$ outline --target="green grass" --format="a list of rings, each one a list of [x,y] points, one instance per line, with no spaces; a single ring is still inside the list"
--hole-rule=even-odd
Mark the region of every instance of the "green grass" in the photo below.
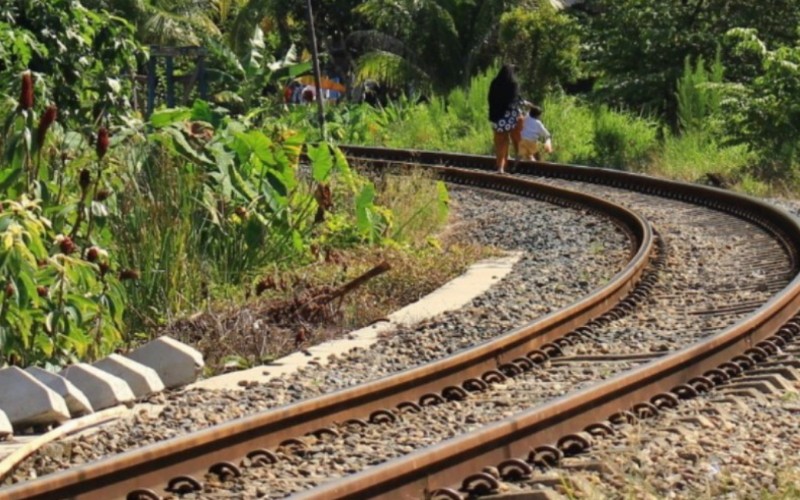
[[[762,172],[756,169],[757,159],[744,145],[729,146],[714,138],[720,136],[719,127],[697,128],[679,135],[674,133],[651,118],[588,103],[574,96],[551,94],[541,104],[543,110],[542,121],[552,134],[554,152],[543,159],[554,162],[619,169],[660,176],[681,181],[706,183],[732,189],[756,196],[792,195],[798,191],[797,181],[791,179],[782,181],[773,177],[765,178]],[[445,151],[489,155],[493,154],[492,132],[488,121],[486,97],[492,74],[485,74],[473,78],[469,87],[455,90],[445,97],[435,97],[427,104],[417,104],[407,101],[396,104],[387,111],[375,110],[370,120],[368,137],[361,143],[390,147]]]

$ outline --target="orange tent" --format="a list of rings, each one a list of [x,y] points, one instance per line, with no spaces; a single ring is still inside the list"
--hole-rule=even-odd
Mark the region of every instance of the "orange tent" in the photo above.
[[[332,90],[344,93],[346,91],[346,87],[339,83],[324,77],[321,77],[320,82],[320,87],[323,89]],[[307,76],[298,77],[296,80],[306,85],[316,86],[313,75],[305,75]]]

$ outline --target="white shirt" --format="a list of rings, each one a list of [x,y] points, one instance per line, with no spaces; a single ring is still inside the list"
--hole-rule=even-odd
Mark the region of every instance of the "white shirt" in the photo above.
[[[525,117],[521,135],[522,139],[533,141],[537,141],[542,137],[547,140],[550,139],[550,134],[541,121],[528,115]]]

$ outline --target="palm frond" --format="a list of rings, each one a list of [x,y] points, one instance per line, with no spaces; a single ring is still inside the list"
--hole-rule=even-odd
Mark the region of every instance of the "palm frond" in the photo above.
[[[277,5],[274,0],[250,0],[244,3],[234,19],[229,37],[233,50],[238,54],[243,54],[252,49],[250,45],[251,38],[254,28],[259,25],[262,19],[275,12]]]
[[[430,88],[430,77],[421,69],[406,59],[396,54],[382,51],[375,51],[363,55],[357,60],[356,83],[362,83],[367,80],[374,80],[391,87],[402,87],[410,83],[416,83],[421,90]]]
[[[158,0],[147,3],[141,28],[147,41],[165,44],[188,45],[196,45],[200,43],[201,37],[212,37],[220,35],[219,28],[211,17],[206,14],[210,13],[208,0]]]
[[[373,50],[388,52],[400,55],[404,54],[406,50],[405,44],[400,40],[385,33],[375,30],[358,30],[350,33],[346,39],[346,45],[360,52],[368,52]]]

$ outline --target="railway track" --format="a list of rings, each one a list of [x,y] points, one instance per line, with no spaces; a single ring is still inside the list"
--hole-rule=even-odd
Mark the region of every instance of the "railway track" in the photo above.
[[[341,473],[334,471],[298,482],[287,494],[322,484],[297,494],[302,498],[338,498],[452,496],[491,490],[498,479],[486,474],[469,475],[487,465],[497,465],[499,478],[528,473],[529,467],[550,462],[589,444],[588,435],[606,432],[610,425],[597,422],[630,418],[631,413],[645,416],[736,375],[744,364],[766,357],[771,347],[793,335],[793,328],[783,328],[780,340],[764,341],[797,312],[796,248],[800,242],[800,229],[791,217],[765,204],[725,192],[596,169],[532,163],[521,165],[520,172],[548,181],[544,184],[517,177],[489,175],[452,166],[489,168],[491,158],[348,147],[347,154],[356,161],[401,164],[449,165],[435,168],[448,181],[532,196],[559,204],[584,206],[611,215],[629,233],[634,244],[630,264],[604,287],[570,307],[452,357],[381,380],[237,421],[9,488],[9,498],[158,498],[169,492],[202,498],[235,494],[235,484],[254,479],[261,470],[280,467],[275,463],[297,467],[334,441],[365,434],[363,429],[381,429],[378,440],[400,436],[406,422],[423,423],[430,415],[460,412],[467,404],[522,400],[520,394],[540,392],[530,404],[477,417],[458,430],[464,436],[434,435],[434,446],[410,446],[409,453],[335,481],[323,482]],[[670,247],[637,213],[579,192],[555,187],[553,179],[607,186],[663,197],[678,216],[697,218],[697,226],[716,232],[719,241],[729,240],[736,263],[746,262],[760,272],[752,279],[711,281],[713,294],[699,301],[687,298],[685,282],[670,288],[663,283]],[[670,346],[663,338],[643,352],[635,347],[637,322],[647,323],[646,307],[659,303],[677,303],[674,329],[690,332]],[[543,391],[543,380],[556,381]],[[602,363],[603,377],[598,377],[598,362]],[[462,493],[453,487],[462,483]]]

